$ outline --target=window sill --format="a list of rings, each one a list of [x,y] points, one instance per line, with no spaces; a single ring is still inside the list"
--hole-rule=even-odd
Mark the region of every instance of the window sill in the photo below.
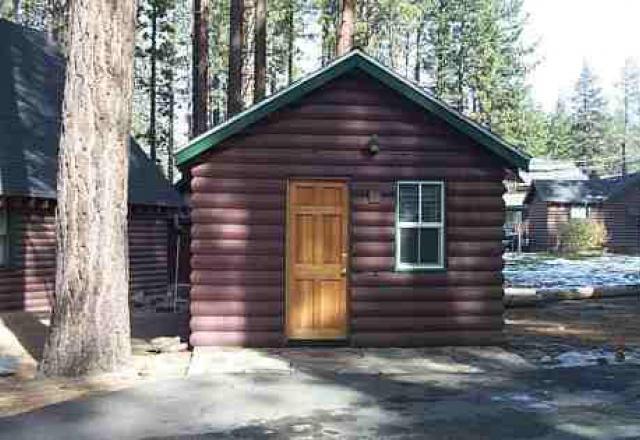
[[[429,273],[446,272],[447,270],[446,266],[430,267],[414,267],[400,266],[396,266],[394,269],[395,272],[402,273]]]

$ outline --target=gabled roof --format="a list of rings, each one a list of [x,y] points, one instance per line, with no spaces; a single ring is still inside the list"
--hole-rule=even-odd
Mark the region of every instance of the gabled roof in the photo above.
[[[218,145],[223,141],[285,106],[301,98],[334,79],[356,68],[396,91],[428,112],[435,115],[494,154],[500,157],[512,168],[528,169],[529,157],[507,143],[489,130],[446,105],[431,94],[381,64],[357,48],[311,75],[306,77],[239,114],[231,118],[222,124],[194,139],[177,153],[177,165],[182,166]]]
[[[534,180],[526,196],[525,203],[530,203],[534,197],[538,200],[545,202],[585,204],[616,200],[623,196],[629,189],[640,188],[640,172],[623,176],[617,176],[599,179],[595,178],[587,180]]]
[[[56,46],[49,42],[45,35],[39,31],[31,30],[4,20],[0,20],[0,115],[0,196],[17,196],[56,199],[57,156],[60,125],[60,120],[65,74],[65,63]],[[131,203],[165,206],[178,206],[184,203],[181,198],[137,144],[132,140],[130,149],[129,196]]]
[[[560,160],[533,157],[530,161],[528,171],[520,171],[519,176],[525,184],[530,184],[535,180],[588,180],[589,177],[585,171],[580,168],[572,161]]]
[[[606,187],[600,180],[594,179],[589,180],[535,180],[530,189],[524,203],[529,203],[534,196],[538,200],[545,202],[583,204],[603,202],[607,198],[608,192]]]
[[[608,188],[608,200],[616,200],[624,196],[627,191],[634,188],[640,188],[640,172],[636,172],[625,176],[618,176],[606,178],[602,180],[604,185]]]

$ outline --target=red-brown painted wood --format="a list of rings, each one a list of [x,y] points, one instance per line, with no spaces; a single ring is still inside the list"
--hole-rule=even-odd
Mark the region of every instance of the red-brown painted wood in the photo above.
[[[349,270],[351,325],[350,341],[355,345],[382,346],[386,345],[485,344],[501,341],[503,280],[502,269],[504,163],[432,115],[426,114],[397,94],[364,77],[344,77],[227,140],[190,165],[192,218],[192,345],[278,346],[287,343],[284,335],[286,207],[288,179],[344,179],[348,185],[351,214]],[[447,270],[433,273],[394,272],[396,182],[400,180],[442,180],[446,180],[447,241]],[[373,158],[364,151],[373,134],[378,134],[381,152]]]

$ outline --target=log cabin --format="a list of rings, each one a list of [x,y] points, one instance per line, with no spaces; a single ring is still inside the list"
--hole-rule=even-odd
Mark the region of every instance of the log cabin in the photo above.
[[[0,311],[19,310],[33,312],[47,312],[54,287],[56,256],[55,220],[57,153],[59,139],[61,104],[64,86],[65,69],[64,60],[55,46],[48,42],[43,33],[0,20],[0,38],[3,42],[0,46],[0,90]],[[129,244],[131,291],[151,295],[166,294],[169,274],[168,239],[175,212],[183,205],[181,198],[133,139],[130,145],[129,194],[130,203]]]
[[[561,245],[560,232],[562,226],[572,220],[592,220],[604,225],[607,235],[606,247],[613,252],[636,254],[640,253],[640,173],[604,178],[593,178],[586,180],[534,180],[525,197],[526,213],[526,220],[529,236],[530,249],[534,251],[557,251]]]
[[[403,346],[497,344],[502,340],[503,320],[502,238],[505,213],[503,180],[507,171],[527,167],[529,157],[357,49],[198,137],[178,152],[176,161],[190,183],[191,233],[191,345],[268,347],[302,343],[337,343],[358,346]]]

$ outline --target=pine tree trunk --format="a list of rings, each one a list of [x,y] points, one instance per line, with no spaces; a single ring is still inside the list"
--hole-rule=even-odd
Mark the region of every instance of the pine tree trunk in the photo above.
[[[151,67],[149,85],[150,83],[150,120],[149,131],[150,153],[151,160],[155,165],[157,162],[157,123],[156,121],[157,105],[157,29],[158,11],[155,2],[152,2],[151,23],[151,57],[150,61]]]
[[[287,55],[288,59],[287,64],[287,84],[289,85],[293,82],[294,70],[295,41],[294,2],[296,0],[289,0],[287,7],[287,16],[286,20],[288,29],[287,32]]]
[[[255,23],[254,62],[254,103],[257,103],[264,99],[266,92],[267,66],[266,67],[267,59],[267,0],[256,0]]]
[[[169,85],[169,111],[168,118],[169,128],[167,148],[167,178],[170,183],[174,183],[174,168],[175,160],[174,156],[175,148],[175,131],[174,127],[175,121],[175,91],[172,79]]]
[[[69,0],[47,0],[46,16],[47,30],[50,38],[61,47],[66,50],[68,43],[66,35],[67,29],[67,24],[69,9]]]
[[[243,107],[242,92],[243,49],[244,33],[244,0],[231,0],[230,15],[230,32],[229,63],[227,111],[229,117],[241,112]]]
[[[128,302],[129,283],[127,237],[128,181],[128,160],[132,112],[133,64],[135,37],[135,2],[128,0],[76,0],[71,3],[69,27],[69,59],[65,89],[59,155],[57,216],[57,255],[56,282],[51,326],[39,371],[46,376],[76,376],[99,372],[115,371],[128,361],[130,354],[130,328]]]
[[[192,122],[192,137],[196,137],[208,130],[208,73],[209,63],[208,32],[209,0],[194,0],[193,67],[193,94],[192,109],[193,113]]]
[[[414,70],[414,79],[417,84],[420,84],[421,79],[422,61],[422,56],[421,52],[423,28],[421,24],[416,31],[416,45],[415,52],[416,62]],[[424,22],[424,16],[423,19]]]
[[[14,21],[17,23],[22,24],[23,20],[23,4],[22,0],[15,0],[13,1],[14,5]]]
[[[338,36],[336,50],[336,55],[339,56],[344,55],[352,49],[353,45],[355,30],[355,0],[342,0],[341,21],[340,27],[338,32]]]

